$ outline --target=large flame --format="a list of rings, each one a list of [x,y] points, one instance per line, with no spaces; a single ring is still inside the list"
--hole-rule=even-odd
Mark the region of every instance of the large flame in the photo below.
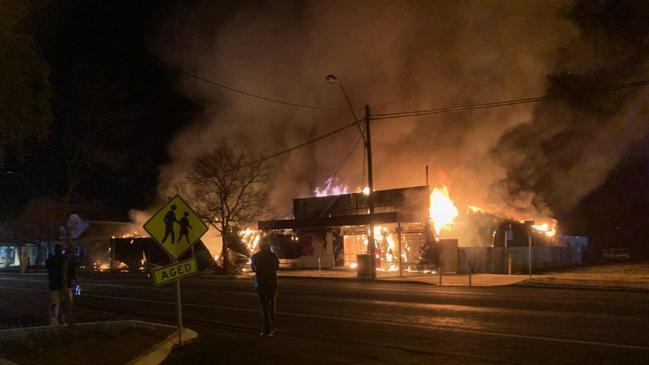
[[[556,234],[556,222],[552,222],[551,224],[545,223],[540,224],[536,225],[533,225],[532,228],[537,231],[544,234],[549,237],[554,237]]]
[[[323,187],[316,187],[314,190],[314,194],[318,197],[326,196],[348,194],[348,186],[340,182],[340,180],[336,177],[329,177],[325,182]]]
[[[442,229],[447,229],[451,227],[455,219],[458,215],[458,210],[449,196],[447,186],[443,186],[439,188],[434,188],[430,196],[430,201],[429,214],[432,221],[437,236],[439,237]]]
[[[387,226],[375,225],[373,230],[374,236],[376,261],[381,263],[377,268],[377,271],[398,271],[399,267],[398,252],[398,245],[395,240],[396,233],[392,232]],[[368,248],[370,230],[368,229],[366,234],[364,234],[359,238],[363,245],[363,249],[367,252]],[[347,266],[353,269],[357,268],[357,262],[352,262]],[[403,262],[405,262],[405,253],[402,253]]]
[[[246,228],[246,229],[239,231],[238,234],[243,244],[244,244],[251,254],[254,253],[258,245],[259,241],[261,237],[261,231],[253,228]]]

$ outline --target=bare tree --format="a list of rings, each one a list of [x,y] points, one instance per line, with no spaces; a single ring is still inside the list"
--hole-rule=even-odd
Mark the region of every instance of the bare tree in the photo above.
[[[243,152],[237,152],[226,141],[220,141],[207,153],[195,159],[188,180],[190,184],[189,198],[197,212],[205,222],[216,229],[222,237],[223,247],[221,255],[225,272],[229,271],[228,252],[228,243],[236,232],[232,231],[233,227],[242,226],[252,223],[265,210],[269,195],[268,185],[271,168],[261,160]]]

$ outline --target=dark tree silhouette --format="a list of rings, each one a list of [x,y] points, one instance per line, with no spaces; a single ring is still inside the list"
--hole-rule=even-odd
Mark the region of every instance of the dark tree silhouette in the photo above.
[[[252,223],[266,208],[269,195],[268,183],[271,169],[269,165],[245,152],[237,152],[226,141],[220,141],[207,153],[197,158],[194,162],[192,171],[188,177],[189,184],[187,191],[190,202],[205,222],[216,229],[220,233],[223,243],[222,257],[224,272],[228,271],[230,266],[228,258],[228,244],[231,238],[236,232],[232,231],[233,227],[244,226]]]
[[[30,2],[22,0],[13,1],[3,2],[0,7],[0,164],[4,161],[8,153],[13,153],[19,158],[23,156],[25,146],[28,142],[42,140],[49,130],[53,117],[51,105],[52,89],[49,80],[50,69],[37,49],[32,36],[26,31],[31,9]]]

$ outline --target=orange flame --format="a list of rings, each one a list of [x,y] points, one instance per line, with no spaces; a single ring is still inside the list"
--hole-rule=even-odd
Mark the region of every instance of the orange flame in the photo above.
[[[552,224],[545,223],[531,226],[533,229],[544,234],[549,237],[554,237],[556,234],[556,223],[553,222]]]
[[[458,215],[458,210],[449,196],[447,186],[443,186],[439,188],[434,188],[430,196],[430,200],[429,215],[434,227],[437,236],[439,237],[442,229],[449,229]]]

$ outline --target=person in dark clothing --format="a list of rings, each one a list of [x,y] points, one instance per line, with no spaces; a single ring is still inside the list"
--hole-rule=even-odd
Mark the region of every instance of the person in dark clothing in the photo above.
[[[266,336],[273,336],[275,333],[275,326],[276,300],[278,285],[277,272],[279,269],[279,260],[276,254],[271,251],[269,242],[263,237],[259,243],[260,251],[252,255],[251,262],[252,269],[255,273],[255,284],[260,304],[262,317],[262,331],[259,335]]]
[[[55,326],[66,323],[71,324],[72,302],[72,289],[78,281],[76,272],[72,258],[68,255],[64,255],[61,244],[56,244],[54,250],[54,254],[47,259],[46,266],[48,273],[50,296],[49,314],[50,318],[50,325]]]
[[[188,212],[184,212],[183,217],[179,220],[180,230],[178,240],[177,242],[180,243],[181,240],[184,236],[188,245],[190,243],[188,233],[189,235],[189,229],[192,229],[191,225],[190,225],[188,217],[189,217],[189,213]]]
[[[175,239],[174,224],[178,222],[175,215],[176,205],[171,205],[170,210],[166,214],[164,218],[165,228],[165,234],[162,240],[163,244],[167,239],[171,235],[171,243],[174,244],[176,243]]]

